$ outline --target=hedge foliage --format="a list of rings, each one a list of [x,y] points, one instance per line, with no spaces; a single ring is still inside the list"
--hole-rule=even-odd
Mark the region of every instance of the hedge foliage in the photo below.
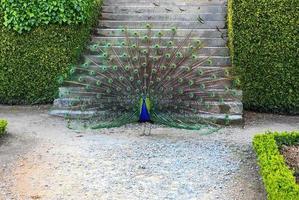
[[[52,23],[46,26],[40,26],[33,28],[30,32],[26,32],[21,34],[0,25],[0,103],[11,104],[34,104],[51,102],[57,94],[59,85],[57,81],[57,77],[66,74],[70,65],[76,63],[90,36],[90,32],[95,21],[96,21],[99,9],[99,1],[93,1],[93,7],[92,14],[88,17],[86,22],[78,24],[62,25]],[[0,21],[3,22],[4,18],[0,16]],[[17,4],[18,1],[11,1]]]
[[[258,135],[254,136],[253,145],[255,150],[258,158],[258,162],[263,180],[267,192],[268,200],[280,200],[284,199],[289,200],[299,200],[299,185],[296,184],[295,178],[292,171],[288,167],[285,163],[283,156],[280,154],[278,145],[287,144],[299,144],[299,132],[294,132],[286,133],[286,132],[281,134],[277,133]]]
[[[229,0],[228,29],[229,27],[229,44],[231,52],[233,65],[236,67],[244,94],[244,104],[245,108],[255,110],[271,112],[299,114],[299,82],[298,43],[299,39],[298,28],[298,22],[299,14],[298,10],[299,0],[271,0],[266,1],[246,0]]]
[[[9,28],[15,30],[19,32],[28,31],[35,27],[46,24],[54,23],[58,23],[77,24],[86,21],[91,11],[94,0],[35,0],[0,0],[1,4],[4,15],[4,25]]]
[[[4,120],[0,119],[0,136],[4,134],[6,130],[6,128],[8,124],[6,120]]]

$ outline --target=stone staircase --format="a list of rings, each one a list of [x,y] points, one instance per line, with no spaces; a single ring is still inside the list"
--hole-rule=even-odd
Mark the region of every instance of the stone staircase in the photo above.
[[[212,64],[205,63],[205,68],[225,68],[230,69],[230,63],[229,50],[227,47],[227,35],[226,24],[227,0],[133,0],[104,0],[102,8],[102,16],[91,40],[90,47],[95,43],[104,45],[108,41],[113,44],[124,39],[120,29],[126,26],[129,30],[147,33],[146,24],[152,24],[153,36],[159,31],[168,30],[172,27],[177,27],[177,35],[173,40],[182,40],[193,28],[192,39],[199,39],[203,42],[204,47],[200,52],[200,56],[207,56],[212,54]],[[237,90],[235,93],[236,98],[224,98],[224,105],[218,101],[211,99],[210,103],[218,114],[212,116],[208,115],[202,115],[202,117],[216,119],[220,123],[225,121],[228,117],[233,124],[242,122],[243,107],[241,102],[242,96],[242,92]],[[50,113],[54,115],[63,116],[67,113],[72,116],[76,117],[87,118],[92,115],[100,111],[87,111],[89,112],[76,111],[68,112],[65,108],[75,101],[92,101],[94,97],[87,97],[75,98],[82,88],[60,87],[60,98],[54,101],[54,106]],[[83,59],[88,57],[97,60],[101,60],[99,55],[91,48],[87,48],[85,53]],[[220,93],[225,93],[224,87],[215,89],[213,92]],[[170,38],[168,35],[163,35],[164,39]],[[115,48],[124,48],[115,46]]]

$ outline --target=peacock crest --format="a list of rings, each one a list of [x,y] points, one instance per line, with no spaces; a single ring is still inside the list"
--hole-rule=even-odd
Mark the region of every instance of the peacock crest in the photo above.
[[[71,118],[69,114],[75,111],[80,112],[93,113],[86,118],[82,117],[71,120],[73,122],[84,121],[84,126],[92,128],[104,128],[115,127],[134,122],[150,122],[178,128],[213,131],[219,129],[217,122],[205,117],[218,112],[214,109],[213,102],[223,103],[225,99],[229,98],[233,99],[236,91],[232,89],[232,77],[226,68],[212,67],[213,61],[210,56],[201,56],[204,45],[200,40],[192,39],[192,30],[186,37],[176,37],[178,30],[174,27],[166,31],[153,31],[150,23],[146,25],[146,30],[141,32],[131,31],[124,27],[120,29],[123,37],[115,42],[101,41],[88,47],[90,51],[95,52],[93,56],[85,58],[85,62],[79,66],[71,66],[69,78],[63,81],[66,86],[77,89],[71,93],[78,100],[71,103],[68,107],[69,112],[65,114],[65,118]],[[220,88],[225,92],[217,92]]]

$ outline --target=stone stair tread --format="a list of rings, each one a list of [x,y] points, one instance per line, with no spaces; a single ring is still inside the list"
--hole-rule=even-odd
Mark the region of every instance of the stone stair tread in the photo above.
[[[205,13],[215,13],[213,14],[226,13],[227,7],[224,5],[209,5],[189,6],[184,6],[186,5],[178,6],[161,6],[157,7],[153,5],[134,6],[118,5],[115,5],[111,6],[102,6],[102,12],[105,13],[163,13],[180,13],[197,12],[198,14]]]
[[[226,47],[227,43],[227,39],[225,38],[194,38],[194,37],[187,40],[186,40],[184,44],[182,43],[184,39],[182,38],[177,37],[173,38],[169,37],[162,37],[160,38],[156,37],[152,37],[151,39],[152,45],[158,44],[164,46],[166,46],[168,41],[173,41],[174,45],[185,46],[189,45],[197,41],[201,41],[203,46],[206,47]],[[91,41],[91,43],[95,43],[103,46],[109,43],[114,46],[121,46],[121,42],[128,40],[124,37],[112,37],[98,36],[94,36]],[[128,37],[133,45],[136,39],[135,37]],[[142,47],[143,46],[148,42],[146,41],[139,41]]]
[[[219,38],[227,35],[227,30],[225,29],[219,29],[219,30],[215,28],[211,29],[185,29],[179,28],[176,33],[177,37],[184,37],[192,31],[193,34],[200,38]],[[123,36],[123,34],[119,28],[109,28],[103,29],[97,28],[96,34],[100,36],[108,36],[106,37],[115,36]],[[154,29],[151,29],[153,35],[158,35],[156,34],[160,31],[164,32],[166,36],[171,34],[171,33],[169,28],[158,29],[152,28]],[[137,28],[133,29],[128,29],[128,32],[138,32],[141,34],[147,34],[148,30],[144,28]]]
[[[217,27],[221,29],[225,28],[225,21],[206,21],[203,23],[198,22],[200,21],[120,21],[108,20],[104,20],[99,22],[98,27],[101,28],[117,28],[124,27],[133,28],[137,28],[141,26],[145,27],[147,23],[148,24],[151,24],[153,27],[158,28],[168,28],[175,27],[179,28],[198,29],[217,29]]]
[[[225,21],[225,14],[213,14],[209,13],[205,14],[185,14],[180,13],[175,15],[166,13],[143,14],[137,14],[139,13],[131,14],[119,14],[107,13],[103,13],[101,17],[102,20],[117,20],[121,21],[136,20],[142,20],[163,21],[194,21],[198,20],[199,16],[203,21]]]
[[[226,56],[209,56],[209,60],[211,60],[211,64],[208,60],[202,63],[202,65],[213,66],[226,66],[230,65],[230,57]],[[85,62],[92,61],[90,62],[95,62],[97,64],[103,64],[104,61],[100,58],[102,57],[98,55],[84,55],[83,57]],[[202,59],[207,58],[207,56],[200,56],[197,58]],[[191,63],[193,61],[186,61],[185,63],[186,65]]]
[[[207,47],[199,50],[197,55],[201,56],[210,55],[228,57],[229,55],[229,49],[226,47]],[[95,49],[92,47],[87,47],[86,54],[87,55],[99,55],[99,49],[103,49],[102,50],[106,48],[105,46],[99,46],[99,47]],[[113,46],[113,48],[118,54],[118,52],[122,52],[128,48],[129,47],[119,46]],[[167,51],[168,48],[165,46],[163,46],[159,48],[166,51]],[[185,51],[190,47],[182,47],[183,51]],[[146,48],[141,46],[140,48]],[[149,48],[152,49],[154,49],[154,47]],[[91,46],[93,46],[92,44]]]
[[[106,6],[124,5],[131,6],[133,5],[136,6],[152,5],[156,7],[165,6],[189,6],[208,5],[226,5],[227,1],[222,1],[224,0],[218,1],[212,0],[214,1],[208,0],[196,0],[191,1],[191,0],[186,1],[176,0],[172,0],[164,1],[166,0],[161,1],[153,0],[134,0],[136,1],[128,0],[106,0],[103,5]]]

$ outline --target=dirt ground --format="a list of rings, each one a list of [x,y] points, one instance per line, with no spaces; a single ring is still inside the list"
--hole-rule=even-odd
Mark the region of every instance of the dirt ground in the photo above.
[[[298,144],[297,146],[293,145],[295,146],[283,146],[281,150],[281,152],[285,159],[286,164],[295,171],[296,181],[299,185],[299,148]]]
[[[79,199],[192,199],[242,199],[246,200],[257,199],[266,199],[262,182],[258,174],[255,155],[252,149],[252,139],[255,134],[267,131],[284,131],[299,130],[299,117],[264,114],[259,114],[250,112],[245,114],[245,127],[228,127],[209,135],[200,135],[195,131],[189,131],[160,127],[153,128],[151,137],[140,136],[142,129],[137,125],[130,125],[120,128],[91,131],[75,131],[66,128],[65,120],[48,115],[49,106],[35,107],[22,107],[0,106],[0,117],[9,120],[8,134],[0,139],[0,199]]]

